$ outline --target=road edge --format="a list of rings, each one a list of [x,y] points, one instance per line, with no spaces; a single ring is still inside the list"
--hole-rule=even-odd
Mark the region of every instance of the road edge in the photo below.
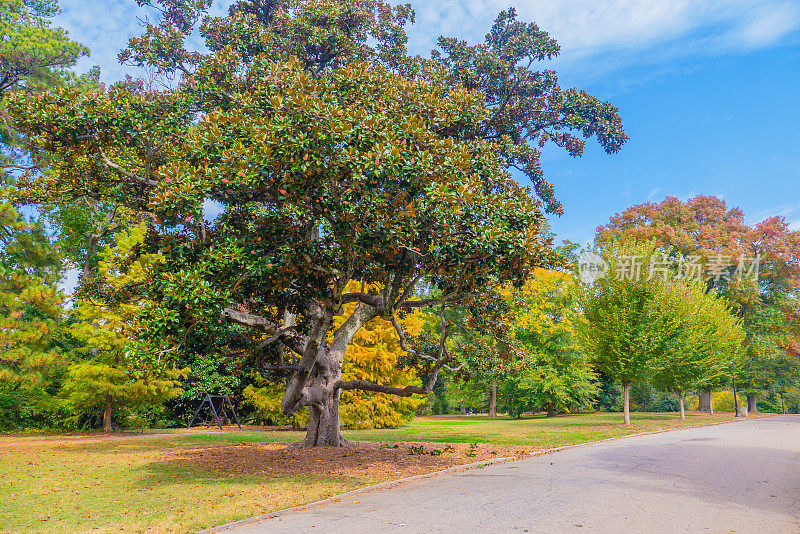
[[[225,531],[237,527],[253,524],[265,520],[274,518],[279,515],[294,511],[301,510],[340,501],[342,498],[380,489],[384,489],[400,485],[415,480],[429,478],[449,473],[480,468],[489,465],[522,459],[523,457],[509,456],[453,466],[445,469],[387,481],[356,489],[309,503],[282,509],[257,516],[246,518],[221,525],[197,531],[197,534],[213,534]]]
[[[735,423],[747,422],[748,418],[735,418],[733,420],[694,425],[677,428],[671,428],[642,432],[592,441],[533,451],[524,456],[513,456],[497,458],[449,467],[445,469],[383,482],[349,491],[305,504],[282,509],[256,516],[245,518],[231,522],[197,531],[196,534],[215,534],[224,532],[237,527],[249,525],[270,519],[276,518],[280,515],[294,511],[307,509],[339,501],[348,496],[361,494],[366,492],[398,486],[416,480],[429,478],[450,473],[480,468],[494,464],[527,459],[574,448],[634,437],[712,426]],[[749,419],[751,421],[766,418],[762,416]]]

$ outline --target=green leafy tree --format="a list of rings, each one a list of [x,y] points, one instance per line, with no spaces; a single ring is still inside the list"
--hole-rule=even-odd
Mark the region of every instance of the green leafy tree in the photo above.
[[[603,251],[603,259],[608,263],[608,274],[584,288],[580,305],[583,314],[577,325],[582,347],[591,356],[596,369],[621,384],[623,388],[623,411],[625,424],[630,426],[630,387],[632,383],[644,381],[650,377],[654,369],[657,358],[664,352],[671,333],[671,328],[661,322],[656,309],[652,304],[658,290],[658,279],[643,276],[628,276],[624,271],[625,258],[640,257],[646,265],[654,253],[653,245],[638,246],[629,244],[609,243]]]
[[[66,30],[52,27],[51,20],[59,11],[57,0],[1,0],[0,5],[0,32],[4,37],[0,43],[0,97],[8,91],[21,86],[49,86],[62,80],[66,69],[73,66],[78,58],[89,53],[87,48],[70,40]]]
[[[657,387],[674,392],[678,396],[681,418],[685,420],[684,393],[691,389],[711,388],[727,380],[739,364],[745,335],[739,320],[726,302],[715,294],[706,292],[704,284],[673,282],[660,285],[654,301],[662,320],[659,324],[670,323],[674,330],[664,351],[656,361],[652,381]]]
[[[485,385],[479,382],[473,380],[451,379],[444,384],[444,397],[448,408],[453,411],[457,411],[462,415],[468,414],[467,409],[483,411],[487,409],[489,401]]]
[[[160,408],[164,401],[171,399],[182,393],[178,383],[188,370],[179,370],[165,363],[138,358],[128,350],[138,316],[147,303],[142,301],[122,302],[118,300],[86,299],[79,303],[77,311],[79,319],[72,327],[73,336],[83,344],[76,352],[82,353],[84,357],[70,365],[61,393],[76,416],[90,416],[101,413],[103,431],[111,431],[113,414],[124,409],[130,412],[152,412]],[[132,248],[142,243],[145,230],[143,226],[137,226],[129,233],[117,235],[117,247],[105,249],[101,255],[99,274],[105,292],[111,293],[142,280],[150,264],[162,260],[156,255],[142,255],[130,264],[125,264]]]
[[[513,308],[506,295],[498,292],[477,300],[470,305],[453,310],[448,322],[452,327],[453,352],[461,363],[454,377],[455,382],[451,386],[451,396],[460,394],[465,402],[476,395],[475,391],[483,389],[489,417],[497,417],[498,385],[526,369],[526,355],[515,335],[516,319]],[[476,397],[469,405],[475,406]]]
[[[598,228],[597,244],[618,239],[631,239],[641,242],[655,239],[663,252],[674,255],[679,253],[695,259],[704,267],[703,279],[708,289],[726,297],[733,304],[747,334],[747,348],[741,367],[737,369],[736,383],[747,394],[749,408],[755,411],[757,397],[768,392],[768,385],[779,378],[768,374],[766,370],[785,368],[769,364],[772,357],[779,361],[788,355],[799,356],[800,331],[797,327],[799,310],[794,296],[800,288],[800,232],[791,230],[783,217],[771,217],[752,226],[745,224],[744,213],[737,207],[729,207],[719,198],[701,195],[684,201],[670,197],[659,203],[648,203],[636,205],[613,217],[607,225]],[[735,274],[741,257],[751,261],[758,257],[757,278],[741,279]],[[703,392],[700,409],[712,409],[709,392]],[[726,381],[718,380],[705,386],[711,388],[722,387]]]
[[[536,268],[532,277],[520,290],[512,293],[517,316],[517,328],[515,334],[527,355],[525,369],[517,376],[511,378],[504,389],[521,405],[547,407],[548,416],[554,416],[557,410],[588,407],[597,392],[596,377],[587,356],[576,348],[574,340],[574,324],[576,309],[576,290],[572,276],[565,272]]]
[[[27,163],[18,149],[19,135],[9,124],[4,107],[4,96],[13,91],[38,89],[57,85],[64,80],[68,68],[73,66],[78,58],[89,53],[87,48],[70,40],[65,29],[52,27],[51,20],[59,12],[57,0],[0,0],[0,87],[0,146],[3,150],[0,156],[5,182],[10,176],[6,171],[11,172],[28,169]]]
[[[120,55],[123,61],[154,67],[166,76],[181,76],[175,89],[140,96],[117,87],[91,94],[62,90],[37,99],[21,95],[11,100],[12,115],[34,158],[53,158],[62,172],[35,177],[42,190],[97,197],[146,215],[150,225],[143,249],[165,255],[146,287],[150,306],[144,311],[139,352],[146,355],[204,345],[209,352],[231,353],[289,375],[281,409],[287,416],[304,406],[310,407],[306,445],[342,445],[338,407],[341,391],[361,390],[405,396],[430,393],[439,371],[453,360],[447,341],[450,326],[443,320],[438,339],[420,336],[411,347],[396,317],[415,308],[436,307],[441,318],[448,307],[475,300],[489,288],[523,278],[549,255],[539,200],[511,179],[512,167],[536,177],[537,143],[551,141],[578,155],[583,141],[571,135],[594,136],[612,153],[626,140],[615,108],[578,91],[560,91],[553,73],[530,71],[530,65],[557,53],[556,43],[534,25],[517,22],[513,12],[501,14],[483,46],[467,48],[443,39],[441,52],[426,60],[406,57],[404,24],[411,16],[410,8],[373,1],[236,2],[225,17],[207,16],[208,1],[153,3],[164,15]],[[340,376],[346,349],[356,333],[377,316],[394,324],[403,349],[418,360],[428,383],[401,388],[363,380],[345,380]],[[192,52],[183,47],[187,36],[198,23],[209,53]],[[536,178],[537,194],[551,210],[558,209],[550,186]],[[213,222],[203,219],[203,206],[209,199],[221,205],[224,212]],[[333,320],[346,304],[358,304],[337,329]],[[414,297],[421,280],[435,289],[431,298]],[[379,290],[345,291],[352,279]]]

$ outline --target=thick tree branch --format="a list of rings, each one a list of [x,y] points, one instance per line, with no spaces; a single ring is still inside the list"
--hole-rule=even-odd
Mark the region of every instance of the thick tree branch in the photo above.
[[[342,295],[341,300],[342,304],[354,303],[355,302],[360,302],[376,308],[383,308],[383,301],[379,296],[367,294],[362,292],[354,292]]]
[[[240,325],[258,329],[266,333],[271,334],[275,333],[278,329],[277,325],[273,322],[261,316],[251,314],[230,308],[226,308],[222,311],[221,316],[228,319],[233,322]]]
[[[221,316],[239,325],[257,329],[272,336],[259,344],[254,350],[260,350],[273,343],[279,341],[287,347],[299,355],[303,355],[305,343],[296,332],[296,326],[283,327],[279,328],[275,323],[263,317],[230,308],[227,308],[222,311]]]
[[[344,390],[358,390],[378,392],[397,395],[404,397],[409,397],[414,394],[426,395],[431,392],[425,387],[409,385],[402,388],[382,385],[373,383],[363,380],[353,380],[349,381],[338,381],[337,388]]]

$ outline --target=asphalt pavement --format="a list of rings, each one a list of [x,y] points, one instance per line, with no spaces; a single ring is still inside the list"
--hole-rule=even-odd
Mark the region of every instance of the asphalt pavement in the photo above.
[[[270,517],[246,521],[217,531],[238,534],[267,533],[471,533],[671,533],[675,532],[752,533],[800,533],[800,416],[786,415],[633,437],[576,447],[532,458],[410,481],[389,489],[379,489],[344,496],[339,502],[330,502],[274,514]]]

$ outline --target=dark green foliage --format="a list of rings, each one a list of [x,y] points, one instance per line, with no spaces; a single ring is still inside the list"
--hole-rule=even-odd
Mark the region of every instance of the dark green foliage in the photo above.
[[[595,408],[601,411],[620,411],[622,406],[622,392],[617,382],[602,372],[597,372],[597,378],[598,392],[593,404]]]
[[[678,399],[673,395],[664,393],[660,393],[655,396],[653,401],[648,407],[647,411],[654,412],[677,412],[680,408]]]

